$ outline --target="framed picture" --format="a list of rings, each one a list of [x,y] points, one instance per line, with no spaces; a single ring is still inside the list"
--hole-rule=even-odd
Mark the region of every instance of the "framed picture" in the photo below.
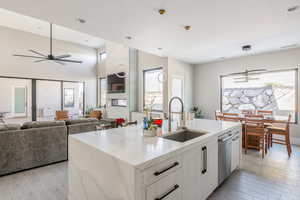
[[[64,107],[74,107],[75,105],[75,97],[74,88],[64,88]]]

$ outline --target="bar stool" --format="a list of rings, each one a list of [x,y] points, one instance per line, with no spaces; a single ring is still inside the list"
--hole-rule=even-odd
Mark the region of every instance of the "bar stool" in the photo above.
[[[292,150],[290,140],[290,127],[291,115],[289,115],[288,120],[285,126],[285,127],[276,126],[274,125],[267,127],[268,133],[268,147],[272,146],[273,143],[279,144],[286,145],[289,158],[291,156]],[[282,136],[285,138],[283,139],[274,138],[273,135],[277,135]]]

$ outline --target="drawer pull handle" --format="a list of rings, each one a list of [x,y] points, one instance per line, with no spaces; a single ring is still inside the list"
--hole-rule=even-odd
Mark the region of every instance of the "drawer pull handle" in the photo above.
[[[171,169],[177,166],[178,165],[180,164],[178,162],[174,162],[173,165],[172,165],[169,167],[160,171],[156,171],[154,174],[156,176],[158,176]]]
[[[177,184],[175,185],[174,186],[171,190],[170,190],[164,194],[160,197],[153,199],[156,200],[162,200],[169,195],[175,191],[175,190],[179,188],[179,185]]]

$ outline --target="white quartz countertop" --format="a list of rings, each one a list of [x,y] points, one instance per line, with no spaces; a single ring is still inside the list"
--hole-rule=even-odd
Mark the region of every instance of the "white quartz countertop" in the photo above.
[[[187,122],[187,127],[192,130],[209,132],[203,136],[193,139],[183,143],[170,140],[159,137],[144,137],[142,128],[139,126],[124,128],[111,129],[107,130],[70,135],[69,140],[76,140],[82,142],[91,146],[98,150],[108,154],[113,157],[136,167],[144,166],[157,159],[170,153],[183,149],[192,144],[203,142],[209,138],[223,133],[226,131],[235,127],[241,126],[239,123],[200,119],[197,119]]]

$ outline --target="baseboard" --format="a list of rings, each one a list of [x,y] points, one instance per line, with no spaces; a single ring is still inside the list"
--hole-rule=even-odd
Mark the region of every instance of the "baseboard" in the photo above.
[[[291,137],[291,143],[294,145],[299,145],[300,147],[300,137]]]

